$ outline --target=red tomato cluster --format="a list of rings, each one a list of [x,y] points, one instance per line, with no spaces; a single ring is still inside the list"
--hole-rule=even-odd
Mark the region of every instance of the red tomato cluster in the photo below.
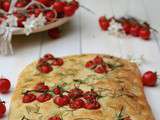
[[[67,2],[61,1],[57,1],[52,4],[52,7],[57,11],[58,15],[58,16],[63,17],[63,15],[66,16],[73,16],[75,12],[79,7],[79,3],[75,0],[72,1],[72,2],[68,4]]]
[[[37,100],[37,101],[42,103],[45,102],[49,101],[53,96],[50,94],[51,92],[55,94],[56,95],[58,95],[62,93],[62,88],[58,86],[57,86],[51,90],[49,87],[50,86],[45,85],[45,83],[43,82],[39,82],[41,83],[36,84],[33,89],[34,90],[28,91],[27,90],[24,94],[22,99],[23,103],[29,103],[34,101]],[[32,94],[35,93],[37,94]]]
[[[93,70],[97,73],[101,74],[106,73],[110,70],[109,69],[108,65],[104,64],[106,63],[104,62],[102,57],[98,56],[96,56],[93,60],[89,60],[85,65],[85,67]]]
[[[54,101],[54,103],[58,105],[60,107],[66,106],[67,105],[72,109],[78,109],[83,108],[92,110],[93,109],[99,109],[100,107],[100,105],[98,101],[97,102],[98,94],[93,90],[84,92],[84,91],[76,87],[75,88],[68,91],[67,90],[68,94],[67,95],[63,95],[63,92],[61,92],[61,94],[55,96]]]
[[[123,31],[128,35],[134,36],[135,37],[139,37],[145,40],[149,40],[151,35],[151,31],[150,31],[151,29],[148,23],[145,22],[141,24],[138,20],[131,18],[123,18],[117,19],[113,17],[112,17],[108,19],[104,16],[103,16],[99,18],[99,24],[102,30],[107,31],[110,26],[110,21],[113,19],[115,19],[115,21],[121,24],[123,29],[121,30]]]
[[[48,93],[48,92],[50,88],[42,82],[41,82],[37,84],[36,85],[33,90],[33,91],[39,93],[37,94],[33,94],[32,91],[26,91],[23,96],[23,100],[22,98],[23,103],[28,103],[32,102],[36,100],[40,102],[45,102],[51,99],[52,97],[52,95]]]
[[[56,18],[54,17],[60,18],[73,16],[78,8],[79,8],[79,3],[75,0],[74,0],[70,2],[59,1],[51,0],[36,0],[47,7],[54,8],[51,10],[43,10],[45,9],[41,6],[36,4],[33,4],[28,7],[26,12],[15,11],[13,14],[17,17],[18,20],[17,21],[18,27],[24,27],[23,22],[26,21],[27,17],[34,15],[36,17],[38,17],[40,13],[44,13],[43,14],[48,22],[46,23],[51,22]],[[4,1],[0,1],[0,9],[2,9],[7,12],[9,11],[10,5],[11,4],[10,0],[2,0]],[[15,5],[16,8],[22,8],[27,6],[32,0],[18,0]],[[4,15],[1,15],[0,18],[0,24],[4,19]],[[57,17],[56,15],[57,12]],[[7,17],[6,15],[5,17]]]
[[[98,96],[98,94],[93,90],[84,92],[84,91],[76,87],[75,88],[68,91],[64,91],[61,87],[57,86],[51,90],[50,89],[50,88],[43,83],[38,83],[34,88],[34,90],[30,91],[26,91],[24,94],[22,99],[23,103],[30,103],[36,100],[41,103],[46,102],[52,99],[53,97],[53,102],[60,107],[62,107],[68,105],[70,108],[75,109],[85,108],[86,109],[96,109],[100,108],[100,105],[98,101],[97,102]],[[53,92],[55,96],[53,96],[49,93]],[[64,96],[64,93],[68,93],[66,94]],[[33,91],[34,91],[35,94],[33,94]]]
[[[37,68],[41,73],[45,73],[45,74],[49,73],[53,70],[53,66],[62,66],[64,62],[62,58],[56,58],[51,54],[47,54],[42,57],[44,58],[40,58],[40,60],[38,62]]]
[[[0,78],[0,93],[4,94],[8,93],[11,85],[9,80],[5,78]],[[0,117],[1,119],[4,115],[6,111],[6,109],[5,102],[4,102],[0,100]]]

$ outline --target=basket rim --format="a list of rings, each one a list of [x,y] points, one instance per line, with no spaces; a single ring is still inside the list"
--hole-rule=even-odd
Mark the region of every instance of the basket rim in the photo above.
[[[30,34],[35,33],[36,33],[48,30],[53,28],[58,27],[64,24],[69,21],[72,17],[66,17],[58,19],[56,21],[49,23],[44,26],[40,27],[37,29],[33,29],[32,33]],[[14,28],[13,29],[13,35],[24,35],[25,33],[25,29],[24,28],[16,27]]]

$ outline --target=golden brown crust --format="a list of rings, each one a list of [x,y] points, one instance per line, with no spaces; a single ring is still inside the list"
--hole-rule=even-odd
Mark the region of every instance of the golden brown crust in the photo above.
[[[133,120],[154,120],[154,118],[145,97],[143,90],[143,86],[141,81],[141,77],[137,65],[126,60],[107,55],[101,55],[106,63],[114,64],[115,69],[106,74],[98,74],[92,71],[85,68],[84,66],[87,61],[94,58],[98,54],[85,54],[81,55],[70,56],[64,57],[64,65],[60,67],[55,67],[51,73],[47,74],[41,74],[37,71],[36,67],[37,61],[27,66],[21,74],[19,78],[18,83],[12,98],[11,107],[9,116],[9,120],[23,120],[24,115],[29,120],[48,120],[48,118],[56,114],[62,115],[63,120],[124,120],[118,118],[118,114],[122,111],[123,117],[129,116]],[[37,83],[41,82],[45,82],[47,85],[52,86],[56,83],[57,84],[62,81],[68,83],[68,87],[71,88],[74,86],[73,81],[77,79],[87,82],[84,84],[79,84],[80,88],[84,90],[88,90],[92,87],[101,93],[103,97],[99,99],[100,105],[101,103],[101,108],[96,110],[92,110],[80,109],[74,111],[69,109],[68,107],[63,107],[59,108],[58,106],[53,103],[53,100],[43,103],[40,103],[36,101],[31,103],[26,104],[22,103],[22,92],[26,90],[31,90]]]

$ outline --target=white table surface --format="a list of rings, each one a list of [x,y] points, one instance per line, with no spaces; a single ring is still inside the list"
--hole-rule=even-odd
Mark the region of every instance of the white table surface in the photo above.
[[[48,37],[46,32],[35,34],[27,37],[23,36],[14,36],[13,41],[13,46],[15,50],[15,55],[11,56],[0,56],[0,74],[5,77],[9,78],[11,80],[12,88],[10,93],[5,95],[0,94],[0,98],[5,101],[6,101],[7,109],[6,117],[2,120],[7,120],[7,115],[8,113],[10,100],[17,81],[18,76],[25,66],[33,61],[37,59],[41,56],[46,53],[53,53],[57,56],[61,56],[74,54],[89,53],[102,53],[114,55],[126,58],[129,55],[140,57],[142,54],[147,62],[140,67],[142,73],[147,70],[155,70],[160,71],[160,34],[153,34],[152,40],[147,42],[140,39],[131,37],[127,38],[119,38],[108,35],[106,32],[101,31],[98,25],[98,17],[102,15],[113,16],[113,15],[118,16],[128,15],[137,17],[141,19],[146,20],[155,28],[160,31],[160,13],[159,15],[160,7],[160,0],[80,0],[81,4],[93,10],[97,14],[94,15],[81,8],[70,22],[62,27],[63,32],[61,38],[56,40],[52,40]],[[152,109],[155,116],[156,120],[160,120],[160,81],[158,86],[153,88],[145,87],[145,92]]]

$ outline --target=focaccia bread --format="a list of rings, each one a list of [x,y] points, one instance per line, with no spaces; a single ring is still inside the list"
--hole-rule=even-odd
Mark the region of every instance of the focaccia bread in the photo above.
[[[97,54],[87,54],[64,57],[65,58],[56,58],[51,55],[52,54],[48,54],[39,60],[27,66],[21,74],[18,81],[16,88],[13,95],[11,103],[11,107],[9,115],[9,120],[154,120],[151,109],[148,104],[144,94],[143,87],[139,70],[136,64],[123,59],[107,55]]]

